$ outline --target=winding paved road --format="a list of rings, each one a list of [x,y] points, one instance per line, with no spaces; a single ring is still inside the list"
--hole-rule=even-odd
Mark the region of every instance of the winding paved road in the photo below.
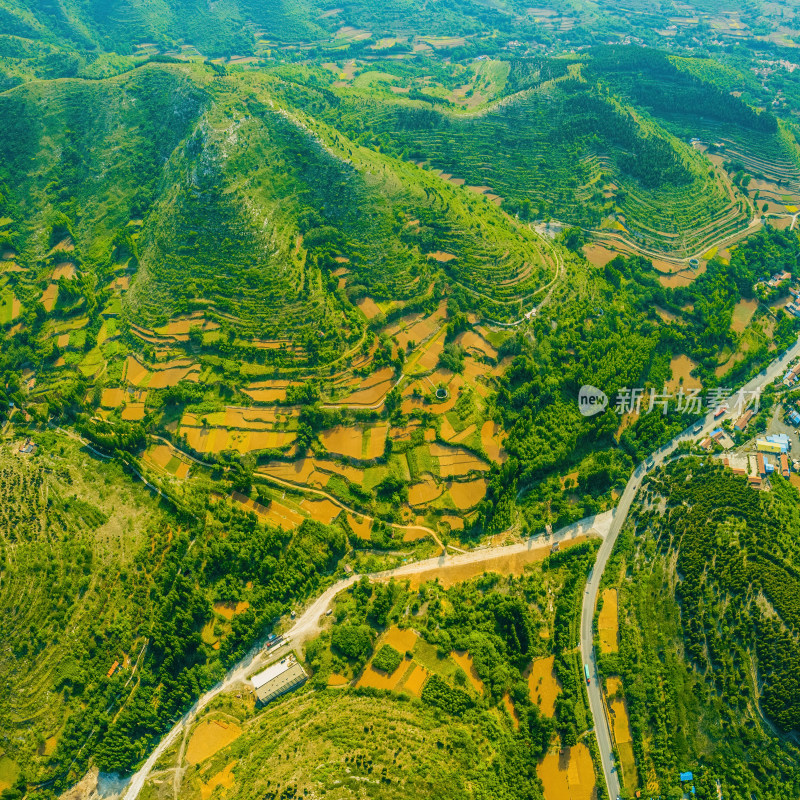
[[[298,648],[319,632],[320,622],[335,596],[361,576],[352,575],[333,585],[310,603],[283,637],[284,644],[270,650],[262,648],[254,650],[228,672],[224,680],[201,697],[160,742],[140,769],[133,775],[122,800],[136,800],[158,760],[209,703],[218,695],[245,681],[251,675],[284,655],[290,649]],[[468,563],[479,563],[503,556],[534,550],[547,550],[554,542],[563,542],[593,533],[602,537],[608,535],[614,513],[609,511],[569,525],[549,536],[541,536],[506,546],[488,547],[457,555],[446,555],[401,565],[395,569],[370,574],[371,579],[384,580],[394,577],[404,577],[434,569],[463,566]]]
[[[691,428],[684,431],[667,444],[655,452],[633,472],[615,510],[610,528],[598,552],[597,559],[588,579],[583,600],[580,631],[580,646],[584,664],[589,666],[590,680],[587,690],[609,798],[615,800],[620,794],[620,784],[613,755],[612,739],[600,689],[593,638],[593,618],[601,579],[617,537],[625,522],[632,503],[646,475],[660,465],[672,455],[682,440],[700,437],[718,427],[724,419],[735,415],[737,392],[728,397],[729,412],[715,420],[712,411],[708,413],[702,422],[702,430],[693,433]],[[772,362],[765,370],[742,387],[746,393],[762,389],[784,373],[788,364],[800,354],[800,339],[782,355]]]
[[[549,536],[543,536],[506,546],[480,548],[470,552],[456,555],[447,555],[402,565],[395,569],[369,575],[374,579],[408,576],[436,568],[456,567],[468,563],[488,561],[497,557],[541,548],[591,533],[599,534],[603,539],[595,564],[588,578],[581,614],[580,644],[583,661],[589,666],[591,681],[587,688],[608,794],[611,800],[616,800],[620,792],[620,785],[613,758],[611,735],[601,696],[593,643],[593,617],[601,579],[616,540],[643,480],[649,471],[664,463],[672,454],[682,440],[698,437],[719,426],[723,418],[715,420],[709,411],[702,423],[702,431],[687,429],[654,453],[633,471],[616,509],[570,525]],[[136,800],[157,761],[201,711],[219,694],[246,680],[247,676],[266,666],[290,648],[298,648],[318,632],[320,622],[335,596],[360,577],[352,575],[333,585],[311,602],[284,637],[284,644],[271,650],[256,649],[230,670],[223,681],[202,696],[162,740],[138,772],[133,775],[122,800]],[[800,354],[800,340],[782,356],[771,363],[766,370],[742,387],[747,392],[766,386],[783,373],[790,362]],[[730,416],[735,412],[735,394],[729,398]]]

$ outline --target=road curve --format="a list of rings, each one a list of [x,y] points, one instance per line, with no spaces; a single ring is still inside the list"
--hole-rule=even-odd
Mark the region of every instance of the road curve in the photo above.
[[[608,721],[604,708],[597,668],[593,637],[593,618],[601,579],[617,537],[625,522],[633,501],[647,473],[664,463],[674,452],[682,440],[699,437],[718,427],[726,417],[731,417],[735,415],[736,395],[735,391],[728,399],[729,412],[715,420],[710,411],[703,420],[702,430],[694,433],[688,428],[654,453],[632,473],[613,515],[613,520],[599,550],[595,564],[588,578],[583,599],[580,630],[580,645],[583,662],[589,667],[590,681],[587,687],[591,712],[609,798],[615,800],[620,794],[620,784],[614,761],[612,739]],[[800,355],[800,339],[795,344],[776,359],[761,373],[742,387],[745,392],[751,392],[765,387],[782,374],[790,362]]]
[[[351,575],[333,585],[310,603],[283,638],[286,644],[271,650],[255,649],[229,671],[223,681],[204,694],[164,737],[141,767],[132,777],[122,800],[136,800],[158,760],[196,717],[215,697],[243,681],[251,674],[267,665],[289,649],[298,647],[318,633],[320,618],[324,616],[334,597],[358,579],[359,575]],[[432,569],[486,561],[501,555],[510,555],[536,549],[549,548],[554,542],[561,542],[591,534],[607,537],[614,512],[609,511],[579,521],[563,528],[549,536],[540,536],[510,545],[483,548],[459,555],[446,555],[401,565],[394,569],[371,574],[371,579],[384,580],[394,577],[404,577]]]

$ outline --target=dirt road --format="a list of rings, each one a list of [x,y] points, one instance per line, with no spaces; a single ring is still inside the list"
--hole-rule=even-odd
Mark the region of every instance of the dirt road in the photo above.
[[[122,800],[136,800],[157,761],[210,702],[220,694],[243,682],[251,675],[282,656],[290,649],[301,647],[304,643],[318,634],[320,623],[335,596],[361,577],[352,575],[333,585],[310,603],[296,620],[294,625],[284,636],[284,644],[271,650],[261,649],[251,653],[230,670],[223,681],[203,695],[175,725],[154,750],[141,768],[133,775]],[[460,567],[465,564],[486,561],[505,555],[550,548],[553,543],[566,541],[588,535],[606,536],[611,528],[613,512],[609,511],[572,524],[548,536],[542,536],[505,546],[487,547],[463,554],[447,555],[402,565],[398,568],[369,575],[374,579],[387,579],[391,577],[404,577],[436,568]]]

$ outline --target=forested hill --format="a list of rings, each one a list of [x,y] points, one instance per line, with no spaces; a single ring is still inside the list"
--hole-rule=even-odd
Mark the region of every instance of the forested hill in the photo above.
[[[684,457],[650,480],[628,531],[621,539],[609,568],[609,580],[616,581],[624,564],[631,570],[620,586],[621,652],[603,659],[605,674],[621,673],[630,707],[637,766],[644,781],[649,773],[668,783],[679,770],[695,768],[707,792],[716,792],[714,781],[719,776],[729,797],[794,798],[800,789],[800,755],[796,737],[800,727],[800,500],[797,490],[781,477],[773,477],[771,492],[758,492],[717,462]]]

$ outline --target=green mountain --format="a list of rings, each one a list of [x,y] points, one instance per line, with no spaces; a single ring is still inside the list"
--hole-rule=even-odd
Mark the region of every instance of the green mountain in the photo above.
[[[797,677],[800,655],[798,644],[798,493],[787,481],[775,476],[771,492],[759,492],[721,465],[683,458],[649,481],[626,534],[620,538],[607,573],[607,585],[620,587],[620,654],[605,656],[601,664],[604,674],[621,674],[629,709],[640,786],[658,785],[667,797],[679,771],[695,772],[698,797],[716,795],[718,779],[725,797],[783,798],[797,792],[800,782],[800,754],[794,737],[799,726]]]

